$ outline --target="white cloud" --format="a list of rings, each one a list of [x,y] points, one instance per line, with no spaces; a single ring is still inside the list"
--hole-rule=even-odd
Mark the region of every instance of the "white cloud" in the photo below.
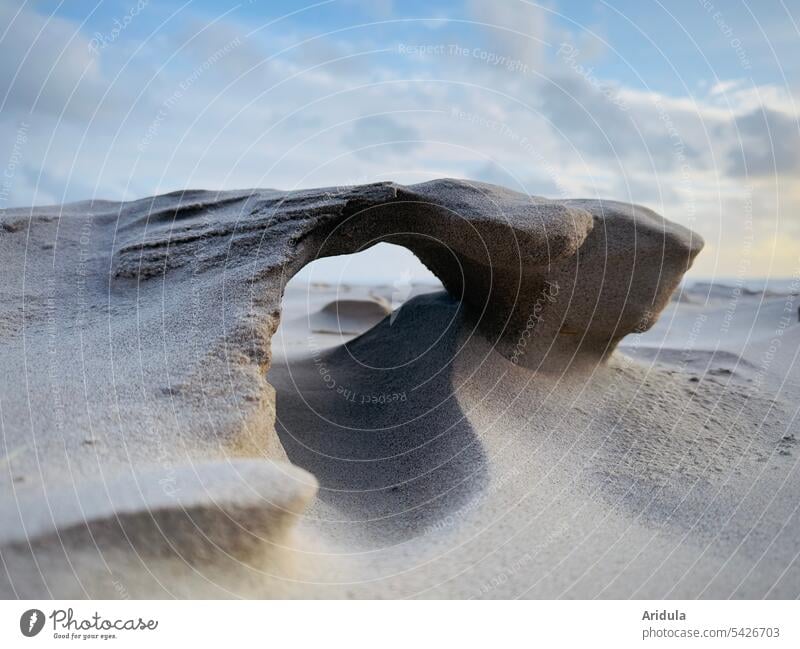
[[[763,107],[736,118],[735,123],[736,133],[741,139],[740,149],[732,148],[728,153],[728,172],[735,176],[765,176],[799,174],[800,170],[800,124],[797,117],[784,114]]]
[[[0,6],[0,24],[8,27],[0,44],[0,99],[4,99],[3,110],[12,109],[57,114],[65,113],[73,117],[87,117],[94,111],[101,95],[101,78],[97,59],[92,55],[88,39],[79,32],[77,24],[56,16],[43,16],[33,11],[6,4]]]
[[[518,0],[491,2],[479,0],[469,0],[468,5],[470,13],[477,22],[483,23],[482,29],[489,45],[498,53],[520,61],[530,66],[539,67],[543,64],[549,29],[547,14],[541,7]]]
[[[23,11],[11,40],[0,43],[0,52],[11,64],[0,67],[0,83],[11,92],[0,122],[0,136],[8,143],[43,83],[45,88],[33,117],[21,164],[4,206],[90,198],[131,198],[188,187],[221,188],[256,186],[283,187],[336,185],[387,179],[411,182],[449,174],[493,181],[535,194],[614,197],[644,203],[699,231],[708,241],[730,241],[730,228],[741,224],[751,204],[754,220],[766,221],[781,213],[780,231],[791,237],[800,235],[793,223],[800,197],[786,184],[774,187],[773,155],[778,172],[788,179],[800,171],[800,144],[792,95],[773,85],[754,86],[737,79],[719,81],[697,96],[671,96],[602,78],[583,57],[578,68],[553,54],[565,36],[550,25],[543,9],[516,2],[470,3],[471,18],[507,29],[442,25],[435,33],[422,24],[406,43],[458,44],[526,62],[529,68],[513,70],[467,55],[402,56],[398,51],[358,56],[391,43],[370,30],[308,41],[316,32],[279,24],[248,37],[248,26],[230,19],[209,24],[188,13],[130,60],[133,49],[123,38],[92,57],[86,35],[72,22]],[[176,89],[182,89],[179,100],[171,102],[148,146],[141,152],[136,148]],[[35,43],[22,79],[10,86],[10,78],[29,44]],[[106,89],[111,97],[101,120],[88,120]],[[56,118],[75,87],[79,87],[64,121],[56,127]],[[186,87],[187,75],[214,56],[214,62]],[[742,197],[744,162],[748,169],[747,193]],[[237,45],[218,58],[214,54],[234,41]],[[719,258],[729,265],[734,256],[722,251]],[[508,29],[536,36],[539,40],[517,36]]]
[[[389,115],[366,116],[358,120],[350,131],[343,139],[343,143],[354,150],[357,155],[371,159],[380,158],[390,155],[407,155],[420,147],[420,136],[415,128],[403,123],[396,117]]]

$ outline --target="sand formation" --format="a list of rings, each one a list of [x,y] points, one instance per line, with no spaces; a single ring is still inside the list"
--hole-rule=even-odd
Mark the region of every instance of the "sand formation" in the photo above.
[[[610,201],[585,200],[557,201],[531,197],[491,185],[453,180],[440,180],[407,187],[385,183],[333,190],[213,194],[195,192],[151,198],[121,207],[121,244],[111,263],[117,285],[129,279],[160,277],[187,266],[195,273],[224,266],[227,284],[235,291],[240,283],[253,294],[253,300],[279,313],[281,286],[306,264],[321,257],[354,253],[384,240],[408,247],[442,282],[451,295],[464,303],[484,335],[497,341],[504,352],[511,354],[527,326],[533,342],[524,355],[525,365],[535,367],[563,354],[607,354],[625,334],[651,326],[704,243],[699,236],[642,207]],[[251,349],[247,351],[261,357],[267,352]],[[552,300],[555,286],[562,296]],[[115,219],[117,207],[108,210]]]
[[[316,333],[349,334],[358,334],[371,327],[377,324],[392,312],[391,305],[387,301],[338,299],[327,304],[320,310],[310,316],[310,323],[311,331]]]
[[[0,327],[7,370],[1,385],[9,473],[4,490],[0,544],[17,565],[2,589],[18,594],[79,593],[84,586],[74,567],[63,567],[72,543],[113,552],[132,548],[138,558],[174,556],[192,564],[218,555],[257,565],[253,543],[287,544],[295,518],[314,498],[315,476],[291,465],[276,424],[275,391],[269,381],[271,339],[281,319],[281,300],[286,282],[304,266],[319,257],[355,253],[383,241],[407,246],[442,282],[450,297],[417,298],[392,332],[387,321],[351,348],[372,354],[378,335],[396,336],[398,355],[429,315],[447,335],[422,335],[440,369],[450,364],[464,338],[480,340],[483,347],[511,362],[520,377],[559,377],[603,364],[625,335],[651,327],[702,246],[700,237],[640,206],[601,200],[550,201],[486,184],[446,179],[406,187],[392,183],[297,191],[178,192],[126,203],[99,201],[1,212],[0,247],[4,278]],[[433,379],[422,377],[415,350],[408,350],[408,377],[431,382],[431,395],[454,390],[450,370]],[[418,450],[437,425],[449,430],[447,408],[409,435]],[[429,451],[446,462],[468,438],[463,436]],[[398,498],[428,498],[438,482],[412,492],[399,491]],[[437,410],[438,403],[419,402],[408,422]],[[49,580],[40,566],[49,565],[72,576]],[[465,469],[482,462],[479,449],[463,455]],[[464,418],[463,406],[452,402],[453,421]],[[342,350],[323,355],[331,363]],[[358,484],[369,492],[371,476]],[[473,497],[465,490],[459,507]]]

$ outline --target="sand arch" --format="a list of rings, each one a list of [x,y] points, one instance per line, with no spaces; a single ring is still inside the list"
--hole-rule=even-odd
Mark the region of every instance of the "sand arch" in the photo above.
[[[162,389],[169,399],[181,399],[192,407],[218,400],[212,419],[228,420],[222,413],[245,413],[235,423],[236,436],[227,444],[245,454],[264,450],[277,458],[284,455],[270,422],[274,414],[274,397],[265,377],[270,365],[272,337],[280,321],[281,300],[286,282],[309,263],[322,257],[352,254],[384,240],[410,249],[464,307],[464,326],[488,339],[496,350],[517,366],[558,373],[580,365],[601,362],[625,335],[651,326],[702,246],[701,237],[643,207],[612,201],[586,200],[555,201],[521,194],[498,186],[462,180],[444,179],[408,186],[387,182],[359,186],[292,191],[258,190],[216,193],[195,191],[169,194],[126,204],[102,204],[93,218],[108,223],[119,220],[119,233],[111,261],[111,290],[125,294],[134,285],[141,296],[153,291],[161,300],[158,325],[170,317],[170,331],[181,331],[179,344],[167,346],[169,377]]]
[[[132,215],[125,222],[142,225],[141,211],[149,209],[145,232],[140,226],[115,253],[113,272],[116,281],[155,277],[189,266],[196,273],[223,266],[228,283],[235,291],[238,285],[261,291],[254,299],[277,315],[282,286],[304,266],[319,257],[352,254],[383,240],[407,247],[438,277],[454,298],[462,300],[483,334],[496,342],[501,353],[525,366],[561,368],[563,354],[572,359],[577,351],[596,357],[609,353],[623,336],[651,326],[704,243],[699,236],[643,207],[612,201],[588,200],[553,201],[482,183],[445,179],[409,186],[390,183],[290,192],[260,191],[227,193],[213,196],[199,192],[167,195],[128,205],[121,212]],[[515,354],[521,337],[534,339],[523,355]]]

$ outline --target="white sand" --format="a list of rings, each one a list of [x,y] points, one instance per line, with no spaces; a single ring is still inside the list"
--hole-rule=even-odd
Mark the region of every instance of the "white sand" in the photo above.
[[[796,420],[800,374],[795,370],[799,331],[796,296],[694,291],[669,303],[652,330],[617,341],[626,331],[652,324],[697,247],[686,234],[649,214],[610,204],[612,239],[599,240],[593,203],[565,210],[478,185],[510,210],[510,226],[532,246],[553,233],[525,229],[534,216],[585,229],[559,239],[558,281],[579,277],[554,299],[542,298],[552,317],[516,359],[514,326],[493,341],[490,328],[510,309],[515,328],[513,259],[497,271],[498,286],[480,288],[494,311],[477,325],[470,302],[414,289],[403,306],[372,329],[376,305],[398,303],[393,287],[289,289],[281,301],[281,274],[289,262],[293,273],[321,250],[315,233],[369,204],[381,205],[413,190],[433,201],[439,192],[487,237],[499,223],[483,216],[487,204],[462,183],[419,188],[368,187],[342,197],[323,192],[284,197],[273,192],[172,196],[131,204],[83,204],[2,214],[0,249],[6,283],[0,296],[0,421],[3,433],[0,516],[0,592],[7,597],[798,597],[800,587]],[[670,277],[615,262],[615,274],[598,283],[593,270],[605,254],[624,260],[630,226],[673,237],[666,264]],[[316,315],[337,299],[370,305],[346,309],[348,326],[324,334]],[[482,281],[478,244],[455,241],[468,284]],[[525,251],[527,313],[536,308],[542,259]],[[373,232],[352,227],[335,251],[352,253]],[[404,215],[397,227],[422,229],[440,217],[432,213]],[[644,260],[664,238],[638,233]],[[455,269],[442,267],[455,294]],[[582,275],[576,276],[575,251],[583,255]],[[490,243],[505,251],[503,230]],[[277,199],[283,221],[268,211]],[[441,236],[459,238],[439,223]]]
[[[421,377],[403,385],[364,379],[359,363],[382,361],[406,334],[401,315],[370,350],[360,339],[352,345],[358,364],[338,352],[324,363],[338,382],[352,392],[354,403],[319,379],[319,352],[296,353],[276,363],[269,376],[278,391],[278,420],[287,429],[280,435],[291,460],[310,470],[321,482],[320,496],[299,527],[309,537],[326,539],[362,582],[346,586],[350,596],[503,597],[795,597],[800,586],[796,556],[798,485],[793,418],[798,376],[784,373],[789,363],[785,357],[763,370],[756,348],[774,335],[784,309],[800,300],[790,296],[772,297],[759,307],[760,296],[741,300],[728,330],[746,331],[756,309],[761,313],[750,337],[751,361],[713,351],[727,344],[744,346],[744,339],[717,333],[728,304],[670,306],[654,331],[629,337],[610,363],[582,376],[535,377],[501,358],[476,336],[462,346],[449,378],[465,420],[445,432],[431,433],[426,421],[387,431],[379,430],[407,421],[447,394],[429,382],[417,389],[436,396],[413,396]],[[706,318],[693,349],[662,347],[668,362],[632,361],[665,340],[686,341],[695,332],[698,314]],[[360,403],[363,395],[407,390],[408,402],[394,402],[392,414]],[[795,355],[800,328],[795,320],[781,337]],[[338,586],[320,590],[322,596],[340,596]],[[432,307],[420,305],[421,315],[430,320]],[[392,458],[353,465],[352,459]],[[321,410],[327,422],[308,413]]]

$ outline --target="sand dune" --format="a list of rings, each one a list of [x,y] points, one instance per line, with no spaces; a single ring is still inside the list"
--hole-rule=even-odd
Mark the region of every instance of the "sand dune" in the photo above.
[[[349,334],[360,334],[370,329],[391,313],[391,306],[384,301],[372,300],[351,300],[341,299],[327,304],[319,311],[310,316],[310,327],[312,332],[318,333]]]

